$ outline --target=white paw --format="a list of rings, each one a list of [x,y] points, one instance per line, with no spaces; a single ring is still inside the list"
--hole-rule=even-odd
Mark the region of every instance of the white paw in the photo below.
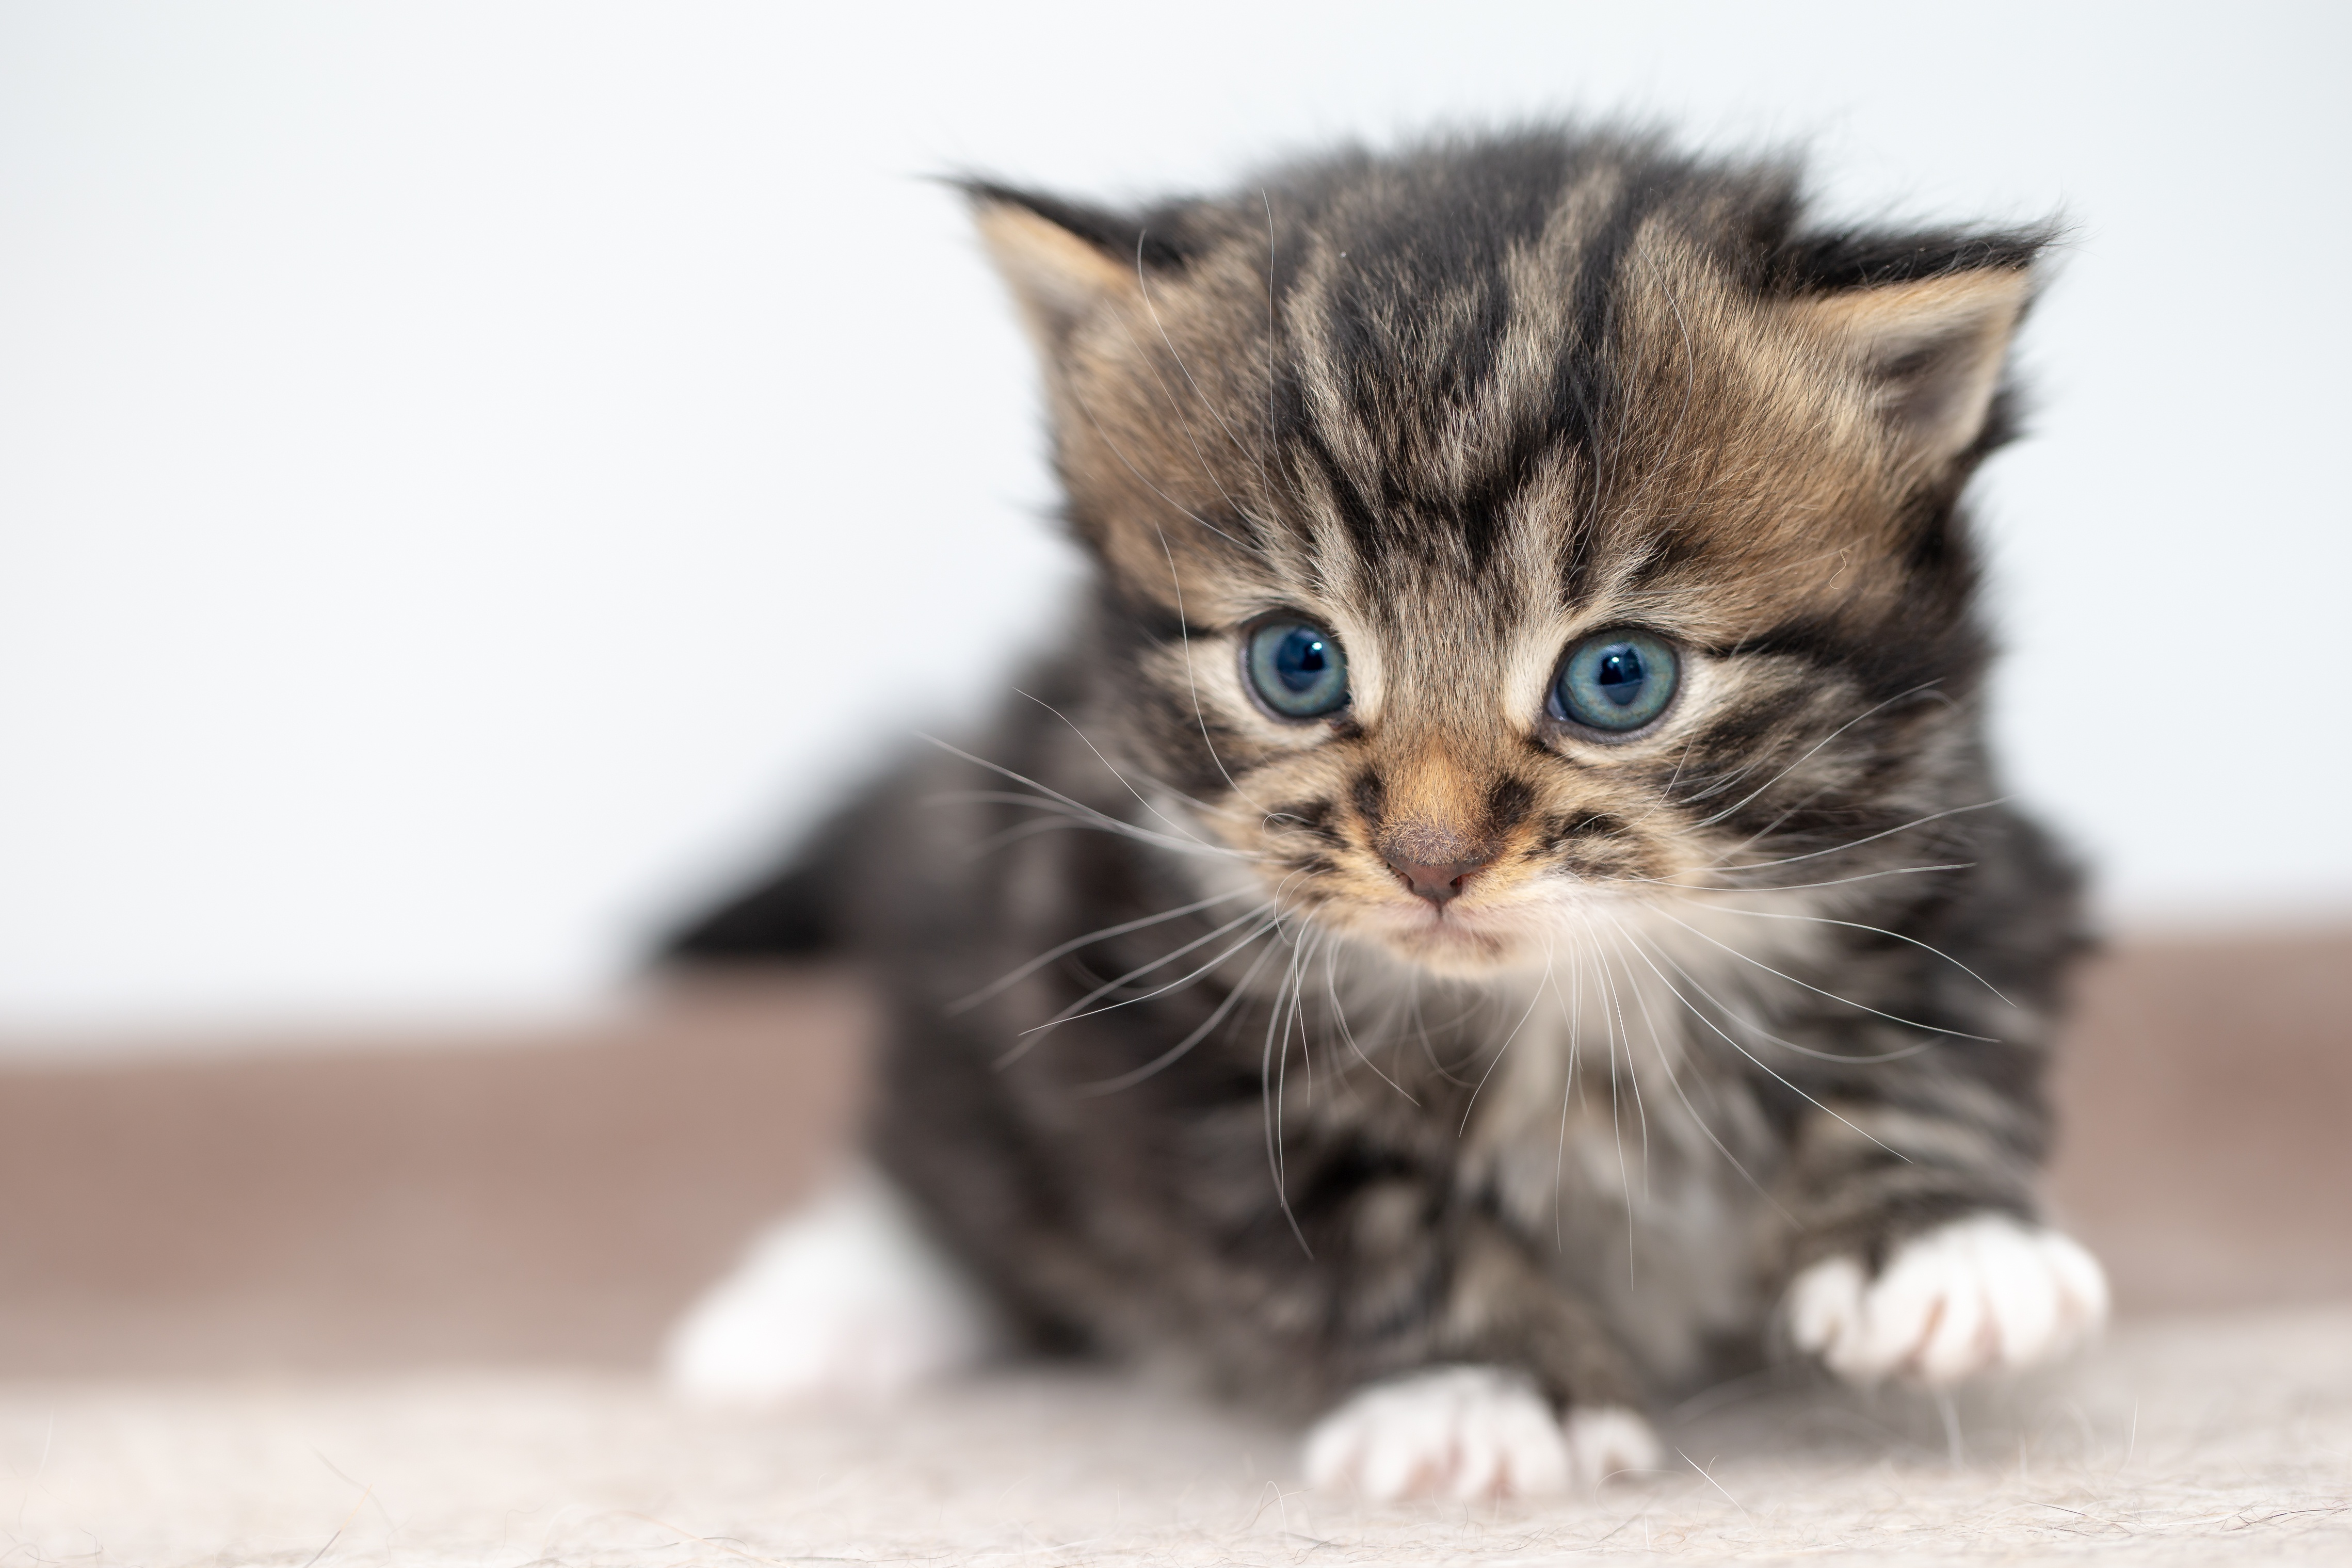
[[[1564,1427],[1525,1375],[1496,1367],[1468,1365],[1435,1368],[1362,1389],[1317,1425],[1306,1447],[1308,1484],[1326,1490],[1351,1490],[1376,1501],[1422,1495],[1470,1500],[1560,1493],[1574,1480],[1591,1484],[1619,1469],[1646,1466],[1656,1458],[1656,1441],[1642,1416],[1615,1406],[1574,1411]]]
[[[1588,1487],[1596,1486],[1619,1475],[1659,1469],[1662,1460],[1663,1446],[1648,1421],[1639,1414],[1623,1406],[1571,1407],[1562,1423],[1576,1478]]]
[[[1853,1383],[1872,1384],[1896,1374],[1940,1388],[1977,1375],[2022,1368],[2054,1359],[2097,1332],[2107,1317],[2108,1291],[2102,1269],[2087,1251],[2067,1237],[1995,1214],[1957,1221],[1903,1243],[1874,1281],[1852,1258],[1833,1258],[1810,1267],[1792,1283],[1786,1299],[1786,1320],[1794,1343]]]
[[[675,1389],[698,1401],[729,1405],[764,1405],[807,1398],[880,1399],[983,1358],[995,1338],[988,1309],[970,1284],[921,1233],[901,1197],[881,1178],[862,1169],[756,1241],[739,1268],[703,1295],[671,1330],[662,1354],[665,1375]]]

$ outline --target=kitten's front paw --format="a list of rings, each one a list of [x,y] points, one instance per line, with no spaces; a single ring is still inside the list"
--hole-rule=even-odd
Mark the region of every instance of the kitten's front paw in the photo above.
[[[2097,1332],[2107,1317],[2108,1291],[2101,1266],[2079,1244],[2059,1233],[1990,1213],[1958,1221],[1904,1242],[1874,1281],[1853,1258],[1832,1258],[1808,1268],[1789,1288],[1784,1312],[1792,1341],[1851,1382],[1867,1385],[1898,1375],[1940,1388],[1980,1374],[2017,1369],[2053,1360]]]
[[[757,1241],[741,1265],[696,1302],[672,1331],[662,1356],[671,1386],[700,1403],[759,1406],[806,1398],[880,1399],[979,1360],[990,1349],[995,1329],[985,1303],[920,1232],[901,1197],[881,1178],[863,1170]]]
[[[1375,1501],[1421,1495],[1468,1500],[1559,1493],[1575,1480],[1591,1485],[1620,1470],[1646,1468],[1657,1459],[1657,1442],[1643,1416],[1621,1407],[1577,1408],[1563,1424],[1525,1375],[1503,1368],[1473,1365],[1435,1368],[1362,1389],[1319,1423],[1309,1437],[1305,1458],[1309,1484],[1325,1490],[1352,1490]]]

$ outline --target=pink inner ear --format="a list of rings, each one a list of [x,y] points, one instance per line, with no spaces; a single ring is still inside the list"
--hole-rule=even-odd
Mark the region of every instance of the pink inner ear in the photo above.
[[[1844,292],[1804,301],[1797,309],[1807,330],[1828,339],[1872,385],[1873,400],[1896,428],[1912,454],[1931,462],[1948,461],[1971,446],[1984,428],[2011,341],[2030,292],[2030,277],[2022,270],[2003,268]]]
[[[1955,455],[1973,442],[1985,423],[2005,351],[2005,332],[1987,352],[1981,328],[1905,353],[1881,372],[1886,387],[1882,408],[1924,448],[1941,455]]]

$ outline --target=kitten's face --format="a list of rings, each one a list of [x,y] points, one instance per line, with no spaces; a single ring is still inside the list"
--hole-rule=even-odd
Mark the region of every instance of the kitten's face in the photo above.
[[[1951,501],[1981,432],[2025,277],[2014,265],[1843,291],[1763,288],[1755,219],[1716,180],[1634,200],[1629,170],[1604,164],[1534,179],[1513,212],[1464,211],[1460,178],[1344,183],[1300,214],[1196,206],[1165,219],[1184,241],[1181,259],[1127,263],[1021,204],[984,205],[983,225],[1046,351],[1060,460],[1076,526],[1105,563],[1123,642],[1108,674],[1136,769],[1181,797],[1283,906],[1441,973],[1475,974],[1541,957],[1563,932],[1604,939],[1625,903],[1700,887],[1853,887],[1934,860],[1933,831],[1897,825],[1969,801],[1973,688],[1982,658]]]

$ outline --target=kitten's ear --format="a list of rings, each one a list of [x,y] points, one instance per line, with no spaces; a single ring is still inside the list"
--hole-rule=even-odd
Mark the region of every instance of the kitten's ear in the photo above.
[[[982,182],[965,182],[962,187],[973,202],[980,236],[1013,294],[1034,341],[1049,361],[1059,357],[1073,330],[1105,305],[1140,301],[1142,230],[1138,222],[1098,210]]]
[[[2031,275],[2024,267],[1982,267],[1905,282],[1857,287],[1801,299],[1793,308],[1799,323],[1855,371],[1869,401],[1890,423],[1907,455],[1930,465],[1944,464],[1968,451],[1985,431],[2012,335],[2032,292]]]

